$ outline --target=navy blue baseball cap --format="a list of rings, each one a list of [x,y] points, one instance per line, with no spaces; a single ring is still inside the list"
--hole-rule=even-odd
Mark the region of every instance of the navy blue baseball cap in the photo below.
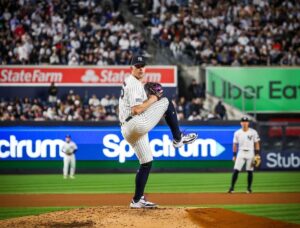
[[[142,67],[146,65],[145,57],[144,57],[141,55],[137,55],[133,56],[133,57],[131,61],[131,65],[136,66]]]
[[[67,133],[66,138],[70,138],[72,137],[68,134]]]
[[[241,122],[249,122],[249,118],[246,116],[245,116],[241,118]]]

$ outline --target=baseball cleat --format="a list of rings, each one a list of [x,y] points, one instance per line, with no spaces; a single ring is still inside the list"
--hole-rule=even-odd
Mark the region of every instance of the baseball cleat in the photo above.
[[[197,139],[198,135],[199,134],[194,133],[190,133],[185,135],[182,134],[181,140],[179,141],[178,141],[174,139],[173,142],[173,146],[176,148],[182,147],[185,144],[190,144],[192,143]]]
[[[134,202],[133,198],[130,204],[130,208],[149,208],[149,209],[153,208],[157,208],[159,206],[156,204],[146,200],[144,196],[142,196],[140,200],[138,202]]]
[[[234,190],[233,189],[229,189],[227,193],[231,193],[229,194],[234,193]]]
[[[252,190],[251,189],[247,189],[246,193],[250,194],[251,192],[252,194]]]

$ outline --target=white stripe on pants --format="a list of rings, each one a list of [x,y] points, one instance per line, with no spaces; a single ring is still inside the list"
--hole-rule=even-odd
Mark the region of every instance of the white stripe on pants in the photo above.
[[[158,123],[168,108],[169,102],[167,98],[162,98],[162,99],[154,103],[145,111],[141,114],[133,117],[129,122],[125,122],[122,127],[122,134],[123,136],[133,148],[139,160],[140,164],[144,164],[153,160],[152,152],[149,143],[148,132],[154,128]]]
[[[66,155],[65,153],[64,158],[64,165],[63,172],[64,176],[68,176],[69,165],[70,167],[71,165],[70,170],[70,176],[74,176],[75,172],[75,165],[76,167],[75,160],[75,156],[74,154],[70,155]]]

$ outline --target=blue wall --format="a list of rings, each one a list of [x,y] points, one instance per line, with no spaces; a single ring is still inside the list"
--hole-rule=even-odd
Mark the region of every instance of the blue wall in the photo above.
[[[120,127],[111,125],[113,126],[98,126],[96,127],[86,126],[16,126],[0,127],[0,160],[60,160],[63,155],[60,151],[66,134],[70,134],[72,138],[78,145],[78,150],[76,154],[77,160],[114,160],[122,163],[128,160],[136,160],[134,152],[123,138],[120,132]],[[233,132],[240,127],[238,125],[220,126],[191,126],[183,125],[181,128],[188,132],[195,132],[199,134],[199,138],[194,143],[175,150],[172,145],[172,137],[167,126],[157,126],[149,133],[150,143],[155,160],[201,160],[205,161],[212,160],[232,160],[232,142]]]

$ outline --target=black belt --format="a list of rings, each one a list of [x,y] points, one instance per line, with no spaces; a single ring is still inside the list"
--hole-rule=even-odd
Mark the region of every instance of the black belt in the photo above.
[[[126,122],[128,122],[134,117],[130,116],[126,118],[125,121]]]
[[[134,117],[130,116],[128,117],[127,117],[123,123],[120,123],[121,127],[125,122],[128,122]]]

